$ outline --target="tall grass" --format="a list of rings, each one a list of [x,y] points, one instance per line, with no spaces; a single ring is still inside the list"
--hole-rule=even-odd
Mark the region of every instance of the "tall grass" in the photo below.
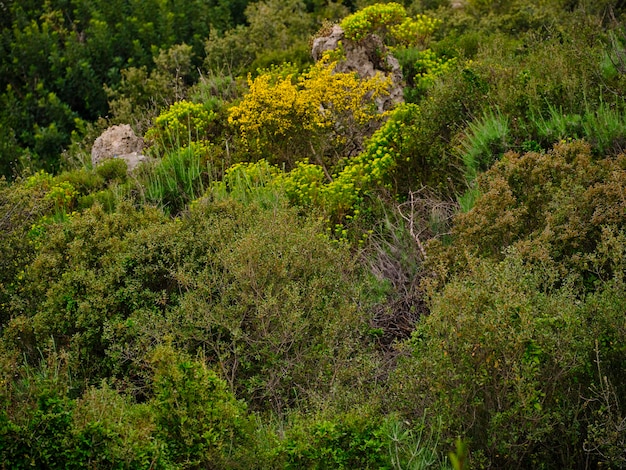
[[[280,180],[277,169],[264,160],[255,163],[235,165],[225,172],[223,180],[212,185],[208,192],[214,200],[223,200],[227,199],[236,200],[245,204],[256,203],[265,208],[279,207],[287,203],[287,199],[280,185]]]
[[[602,100],[594,110],[587,103],[582,114],[574,113],[569,114],[563,112],[562,108],[552,105],[548,105],[548,116],[541,114],[532,117],[531,121],[544,148],[548,148],[555,142],[568,139],[584,139],[591,143],[594,152],[601,155],[608,153],[620,154],[626,147],[626,116],[623,111],[624,104],[616,103],[612,106]]]
[[[500,156],[510,148],[510,132],[508,119],[497,110],[485,112],[481,120],[474,121],[469,123],[466,137],[462,143],[462,157],[465,169],[466,178],[468,182],[474,181],[478,172],[487,170]]]
[[[204,194],[210,183],[215,177],[215,171],[205,153],[210,150],[203,146],[193,145],[170,151],[159,161],[143,169],[136,179],[143,201],[161,207],[165,212],[173,215],[180,212],[188,203]]]
[[[431,468],[452,469],[446,457],[441,455],[439,448],[439,439],[440,429],[433,429],[427,430],[423,422],[411,427],[401,419],[388,418],[385,424],[388,443],[388,453],[391,466],[394,470],[421,470]]]

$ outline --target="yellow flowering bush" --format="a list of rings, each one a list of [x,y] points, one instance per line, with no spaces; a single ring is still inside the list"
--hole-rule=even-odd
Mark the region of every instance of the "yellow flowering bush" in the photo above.
[[[348,160],[347,164],[329,180],[322,166],[304,161],[296,162],[292,171],[286,172],[262,159],[254,163],[240,163],[232,166],[225,173],[223,181],[213,186],[213,191],[227,191],[231,193],[244,192],[245,196],[238,195],[238,199],[247,198],[249,193],[263,191],[275,194],[284,194],[291,204],[302,206],[314,206],[320,208],[329,221],[342,222],[352,212],[356,212],[365,192],[376,187],[391,187],[393,170],[398,166],[406,133],[413,131],[405,127],[406,116],[417,113],[417,106],[413,104],[404,104],[392,111],[387,121],[370,139],[364,152],[357,156]]]
[[[305,206],[310,205],[321,205],[324,190],[327,182],[323,170],[320,166],[306,162],[301,161],[296,163],[296,167],[291,172],[282,174],[279,183],[281,187],[290,201],[299,205]]]
[[[41,170],[26,179],[24,183],[25,188],[37,191],[42,196],[44,201],[49,202],[55,212],[66,212],[72,209],[75,205],[78,192],[72,184],[68,181],[63,181],[55,182],[55,177],[43,170]]]
[[[441,21],[424,15],[418,15],[414,18],[409,17],[404,7],[396,2],[382,4],[374,4],[346,17],[340,24],[344,32],[346,38],[355,41],[359,41],[371,34],[377,34],[388,46],[402,46],[406,47],[425,46],[438,25]]]
[[[273,162],[287,163],[293,168],[297,160],[307,156],[318,163],[322,163],[326,152],[346,141],[345,137],[360,127],[382,118],[374,102],[375,98],[386,94],[391,83],[389,78],[378,75],[369,79],[362,79],[353,73],[334,73],[336,63],[325,57],[299,77],[293,73],[283,74],[278,71],[266,71],[254,79],[248,77],[249,91],[240,103],[230,109],[229,122],[239,130],[248,149],[257,151]]]
[[[406,47],[419,46],[425,46],[436,29],[440,25],[441,21],[421,14],[413,18],[408,17],[404,19],[402,23],[392,26],[390,29],[391,36],[397,45]]]
[[[72,208],[75,202],[78,193],[71,183],[66,181],[61,181],[50,188],[49,192],[46,194],[45,199],[52,201],[54,205],[55,210],[64,212]]]
[[[24,185],[27,189],[34,189],[42,191],[48,191],[53,181],[53,176],[43,170],[40,170],[25,180]]]
[[[210,134],[217,116],[215,112],[207,109],[201,104],[194,103],[187,101],[179,101],[170,106],[167,110],[155,118],[154,125],[146,132],[145,137],[146,141],[150,142],[158,148],[162,147],[167,148],[175,148],[187,146],[192,142],[202,140],[207,140]]]
[[[401,23],[408,17],[405,8],[401,5],[394,2],[383,4],[375,4],[367,7],[343,19],[340,25],[344,32],[346,38],[356,41],[363,40],[368,34],[377,33],[383,33],[390,27]]]
[[[412,115],[418,111],[418,107],[413,104],[403,104],[394,109],[385,123],[370,139],[364,152],[349,161],[342,171],[328,184],[323,188],[322,197],[325,211],[336,220],[341,220],[351,211],[361,203],[363,193],[370,189],[378,187],[391,187],[393,170],[397,167],[402,154],[402,149],[406,132],[411,132],[411,128],[406,130],[404,122],[407,115]]]
[[[435,52],[430,49],[425,50],[420,52],[417,60],[415,66],[418,71],[414,79],[417,87],[425,89],[431,86],[437,77],[442,75],[451,69],[451,67],[455,64],[456,60],[455,58],[448,59],[438,56]]]

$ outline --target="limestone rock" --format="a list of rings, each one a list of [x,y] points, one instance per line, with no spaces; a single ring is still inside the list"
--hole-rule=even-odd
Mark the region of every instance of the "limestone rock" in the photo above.
[[[342,29],[339,25],[335,25],[327,36],[319,37],[313,41],[312,50],[312,55],[315,61],[320,59],[325,51],[337,49],[340,42],[346,55],[345,60],[339,62],[335,70],[340,73],[356,72],[361,78],[372,78],[378,71],[392,77],[392,85],[389,95],[376,99],[380,111],[388,110],[403,101],[403,77],[399,62],[387,49],[380,38],[375,35],[370,35],[358,42],[346,39]]]
[[[128,166],[129,171],[133,170],[138,164],[149,158],[142,154],[144,144],[142,138],[136,135],[129,125],[125,124],[110,127],[99,136],[95,141],[92,148],[91,155],[92,164],[95,166],[104,160],[112,158],[117,158],[125,160]]]
[[[334,25],[329,35],[315,38],[312,45],[312,54],[313,58],[316,62],[320,60],[322,56],[323,52],[336,49],[340,41],[343,41],[344,37],[344,33],[342,29],[339,25]]]

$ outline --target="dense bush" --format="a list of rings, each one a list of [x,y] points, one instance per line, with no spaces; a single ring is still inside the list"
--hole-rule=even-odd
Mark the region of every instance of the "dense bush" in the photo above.
[[[350,374],[344,367],[362,344],[360,335],[366,320],[358,308],[361,282],[345,248],[324,237],[321,224],[299,220],[293,211],[276,205],[263,209],[230,201],[212,203],[200,201],[183,219],[168,220],[152,209],[137,211],[124,204],[114,213],[106,214],[99,205],[71,218],[65,225],[50,226],[38,254],[26,272],[29,302],[16,306],[4,336],[14,346],[35,358],[37,346],[53,340],[57,347],[67,350],[76,375],[90,382],[116,374],[131,387],[142,387],[149,346],[169,337],[181,348],[192,352],[201,347],[234,388],[258,408],[282,410],[287,404],[329,394],[338,384],[328,380]]]
[[[441,419],[450,440],[457,434],[466,435],[486,460],[498,466],[534,466],[538,462],[561,462],[557,465],[571,468],[586,458],[618,462],[622,455],[605,454],[587,443],[588,431],[603,426],[614,426],[615,418],[586,408],[600,405],[600,388],[622,398],[625,390],[615,382],[624,352],[623,323],[618,312],[623,304],[623,258],[624,228],[623,211],[624,157],[593,159],[589,146],[581,142],[561,143],[547,153],[507,154],[477,181],[481,193],[471,211],[457,215],[449,246],[433,241],[428,261],[446,281],[432,294],[429,317],[422,320],[405,346],[410,354],[394,373],[394,397],[400,398],[402,412],[419,419]],[[620,439],[603,434],[603,449],[614,449]],[[596,455],[585,456],[592,447]],[[598,300],[611,298],[611,305]],[[619,405],[613,410],[620,416]]]
[[[626,184],[624,155],[612,158],[595,159],[591,154],[589,145],[579,141],[568,143],[562,142],[546,153],[529,152],[524,154],[509,153],[478,179],[478,189],[481,193],[472,210],[458,216],[453,232],[455,243],[445,249],[450,256],[449,269],[454,272],[459,265],[464,266],[465,253],[501,259],[507,247],[513,246],[532,261],[548,260],[558,266],[561,276],[577,275],[592,288],[594,280],[613,275],[610,271],[595,272],[589,268],[589,256],[597,250],[605,230],[609,229],[616,233],[624,229],[626,221],[622,195]]]
[[[586,400],[603,381],[603,373],[616,388],[617,396],[623,397],[625,391],[614,374],[624,359],[623,320],[619,311],[623,302],[623,272],[599,284],[597,294],[585,296],[583,285],[576,279],[562,276],[553,265],[528,262],[519,252],[511,250],[501,262],[482,261],[473,257],[465,273],[451,281],[432,299],[431,314],[419,324],[411,339],[405,346],[410,354],[394,373],[394,396],[404,413],[415,418],[425,417],[434,424],[441,418],[449,440],[459,434],[467,436],[476,452],[498,467],[534,466],[541,462],[550,462],[557,467],[578,468],[586,460],[584,444],[591,416]],[[611,256],[615,269],[623,266],[622,251]],[[623,233],[616,239],[608,234],[604,244],[623,243]],[[611,298],[614,303],[598,308],[598,298]],[[617,443],[608,438],[604,445],[608,447]],[[595,360],[603,370],[598,376]],[[604,460],[596,455],[590,458]]]

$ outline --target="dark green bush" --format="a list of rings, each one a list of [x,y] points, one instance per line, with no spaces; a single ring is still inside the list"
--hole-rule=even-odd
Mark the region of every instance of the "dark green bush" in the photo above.
[[[125,182],[127,178],[127,172],[128,170],[126,162],[122,159],[117,159],[113,158],[100,163],[96,168],[96,173],[107,183],[114,181],[121,183]]]
[[[618,312],[624,301],[624,293],[617,294],[616,287],[622,285],[623,273],[598,285],[596,294],[586,297],[582,283],[577,278],[563,278],[555,264],[531,263],[518,252],[510,249],[502,262],[494,262],[472,258],[465,272],[451,281],[432,298],[431,314],[418,325],[412,339],[405,345],[408,354],[393,374],[391,402],[408,416],[425,419],[433,427],[441,418],[444,433],[450,441],[460,434],[469,439],[470,445],[497,468],[536,467],[540,462],[548,468],[583,468],[588,447],[584,445],[591,414],[585,400],[603,380],[594,368],[594,340],[600,340],[598,357],[606,361],[606,370],[623,373],[623,366],[612,360],[624,361],[624,335],[623,320]],[[612,416],[599,416],[600,426],[611,425],[613,430],[621,410],[617,407]],[[597,438],[607,448],[615,449],[618,441],[606,434]],[[613,257],[614,269],[623,265],[623,250]],[[604,309],[596,308],[598,298],[612,298]],[[619,398],[624,396],[624,387],[613,381]],[[611,236],[607,235],[604,243],[611,243]],[[589,458],[602,460],[598,454]]]
[[[586,258],[597,249],[603,230],[609,227],[615,231],[623,230],[626,222],[622,194],[626,185],[625,156],[595,160],[589,146],[583,142],[558,143],[551,152],[543,153],[530,152],[522,155],[509,153],[478,179],[478,189],[481,194],[471,211],[458,215],[453,231],[454,243],[443,250],[449,255],[447,268],[453,271],[465,265],[463,259],[466,252],[501,260],[507,247],[514,246],[532,261],[548,260],[557,264],[563,275],[571,274],[590,280],[613,273],[592,273],[588,268]]]
[[[171,462],[177,464],[177,468],[190,469],[201,469],[250,468],[256,462],[243,460],[247,449],[241,449],[245,444],[252,455],[253,444],[250,438],[253,424],[247,414],[245,405],[241,402],[237,401],[224,380],[220,379],[215,372],[208,369],[204,361],[193,361],[168,346],[156,348],[151,358],[154,376],[152,382],[153,398],[150,404],[156,427],[156,437],[165,443],[165,452]]]
[[[481,103],[488,91],[488,83],[474,72],[473,68],[457,65],[441,77],[440,81],[436,82],[416,110],[405,114],[402,133],[406,136],[403,140],[394,177],[396,186],[394,191],[403,196],[410,190],[415,190],[427,185],[439,192],[454,194],[455,188],[463,185],[463,171],[454,150],[457,134],[462,131],[471,115],[481,109]]]

